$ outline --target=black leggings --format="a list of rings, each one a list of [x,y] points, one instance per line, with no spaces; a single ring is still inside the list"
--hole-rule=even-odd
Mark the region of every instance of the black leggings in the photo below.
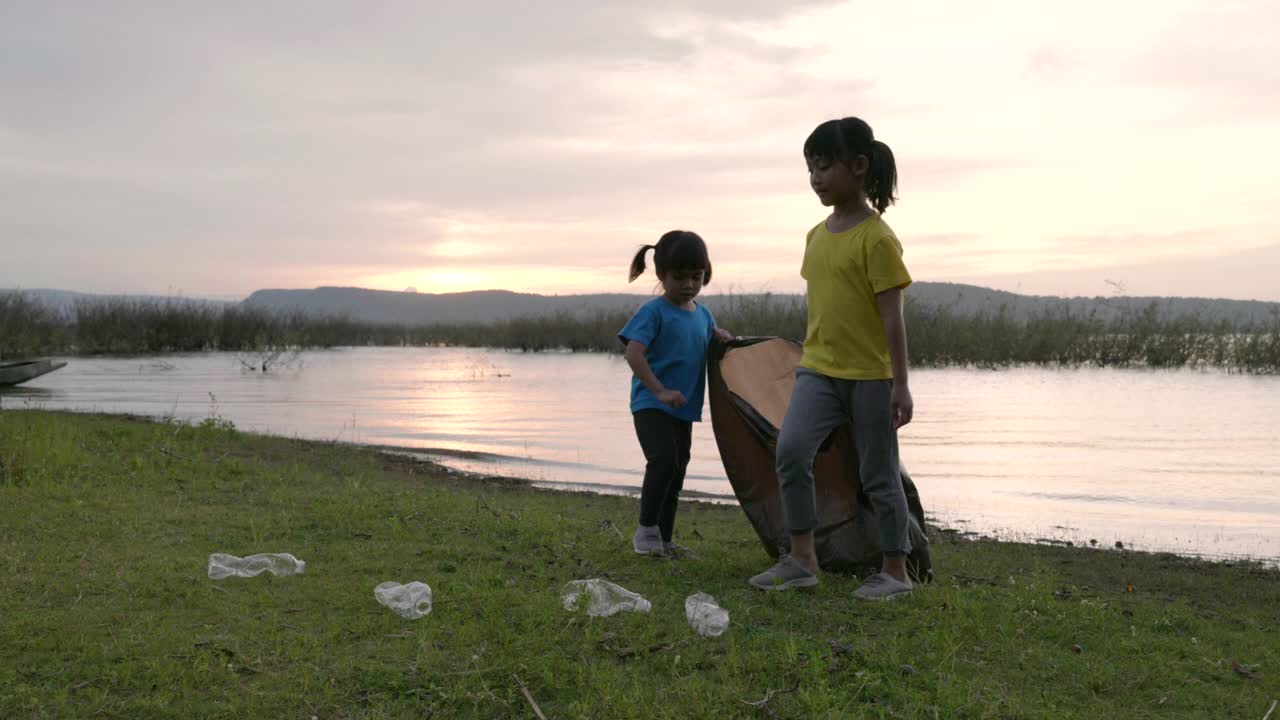
[[[633,418],[637,436],[646,459],[646,467],[641,496],[640,511],[640,524],[644,526],[658,525],[663,541],[671,541],[678,501],[690,456],[692,423],[677,418],[664,411],[656,409],[643,409],[634,413]]]

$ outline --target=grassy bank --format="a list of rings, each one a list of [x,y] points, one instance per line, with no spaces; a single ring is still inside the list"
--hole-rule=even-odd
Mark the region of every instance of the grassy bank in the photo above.
[[[939,580],[906,601],[883,605],[854,604],[855,578],[827,575],[815,591],[765,596],[743,582],[767,560],[739,509],[689,503],[679,516],[678,539],[702,555],[698,560],[660,561],[635,557],[624,539],[633,527],[634,499],[537,491],[516,483],[462,478],[363,449],[242,434],[216,418],[196,427],[107,417],[4,410],[0,423],[0,718],[425,718],[535,717],[531,701],[549,718],[1132,718],[1261,717],[1280,690],[1280,575],[1253,567],[1194,563],[1166,556],[960,540],[943,534],[934,538]],[[652,599],[653,613],[592,619],[562,610],[557,593],[568,580],[603,575]],[[208,581],[204,559],[215,552],[289,551],[308,561],[306,575]],[[435,590],[435,611],[420,622],[404,621],[373,602],[372,587],[387,579],[427,581]],[[713,593],[732,614],[730,630],[719,639],[701,639],[685,625],[683,599],[697,590]]]
[[[629,318],[629,312],[585,309],[580,312],[518,317],[486,324],[377,325],[297,313],[280,314],[235,304],[217,305],[178,300],[166,301],[119,299],[80,301],[69,313],[57,313],[19,293],[0,294],[0,357],[46,354],[144,354],[216,350],[246,352],[349,346],[482,346],[524,350],[618,351],[616,334]],[[913,363],[926,366],[972,365],[994,367],[1027,364],[1116,367],[1210,367],[1250,373],[1280,373],[1280,316],[1269,324],[1243,326],[1201,319],[1195,316],[1163,317],[1154,304],[1141,311],[1116,313],[1108,318],[1061,309],[1044,311],[1019,320],[1013,307],[974,315],[959,314],[946,307],[921,304],[908,297],[906,316]],[[773,335],[802,340],[806,325],[806,308],[798,297],[767,295],[717,296],[708,300],[721,325],[743,335]]]

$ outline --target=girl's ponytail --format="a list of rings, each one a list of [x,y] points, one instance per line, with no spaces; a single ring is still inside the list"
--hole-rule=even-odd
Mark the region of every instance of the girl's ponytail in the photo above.
[[[645,255],[650,249],[655,249],[655,245],[642,245],[632,260],[629,271],[629,282],[633,281],[643,273],[645,269]]]
[[[896,201],[897,172],[894,156],[889,146],[878,140],[872,140],[868,156],[869,164],[865,182],[865,191],[874,208],[881,214]]]

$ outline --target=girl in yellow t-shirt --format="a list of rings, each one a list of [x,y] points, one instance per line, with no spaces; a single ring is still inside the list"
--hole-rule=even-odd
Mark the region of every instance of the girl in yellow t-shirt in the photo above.
[[[905,561],[911,550],[907,504],[901,479],[896,431],[912,419],[913,404],[908,385],[906,337],[902,314],[902,291],[912,280],[902,260],[902,246],[881,216],[894,201],[897,176],[893,154],[886,144],[875,139],[871,127],[861,119],[850,117],[821,123],[804,142],[804,154],[812,190],[831,214],[808,233],[801,273],[807,283],[808,325],[801,366],[777,444],[776,463],[791,550],[772,568],[750,579],[751,584],[767,591],[816,585],[818,581],[813,532],[817,522],[813,461],[820,446],[834,428],[851,422],[862,486],[877,515],[883,556],[881,571],[869,577],[854,595],[860,599],[883,600],[909,594],[912,588]]]

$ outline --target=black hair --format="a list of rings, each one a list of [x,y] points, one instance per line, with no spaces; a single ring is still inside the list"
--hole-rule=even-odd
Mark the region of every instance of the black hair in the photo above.
[[[893,154],[888,145],[875,139],[871,127],[864,121],[853,116],[837,120],[831,120],[818,125],[805,141],[803,151],[806,159],[823,158],[850,166],[859,154],[868,157],[868,170],[865,177],[864,190],[877,212],[882,213],[896,200],[897,172]]]
[[[685,270],[702,270],[704,274],[703,284],[710,284],[712,268],[705,242],[694,231],[674,230],[663,234],[656,245],[642,245],[634,257],[629,268],[629,282],[634,280],[645,271],[645,255],[651,248],[654,252],[655,272],[660,278],[669,272]]]

